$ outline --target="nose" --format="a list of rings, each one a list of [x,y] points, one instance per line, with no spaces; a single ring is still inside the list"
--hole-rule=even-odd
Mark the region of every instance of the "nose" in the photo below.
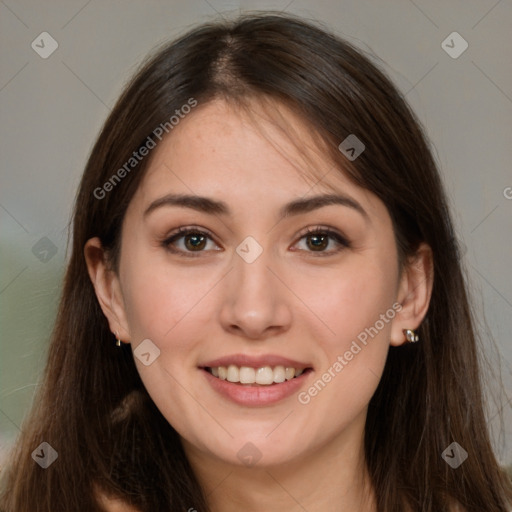
[[[292,317],[290,302],[290,294],[275,275],[277,266],[272,263],[272,271],[269,267],[270,263],[267,250],[263,252],[254,262],[249,263],[234,253],[234,269],[226,276],[227,280],[220,310],[220,321],[223,328],[228,332],[253,340],[262,340],[285,332],[290,328]]]

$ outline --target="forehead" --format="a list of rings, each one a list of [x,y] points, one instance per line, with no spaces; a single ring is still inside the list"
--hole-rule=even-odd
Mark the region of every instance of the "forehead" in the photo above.
[[[253,101],[243,108],[221,100],[214,100],[198,107],[182,120],[162,142],[155,151],[146,174],[137,193],[138,198],[148,201],[156,194],[171,190],[191,194],[228,197],[236,203],[237,198],[258,197],[263,201],[260,205],[268,204],[272,198],[283,201],[323,191],[348,193],[371,201],[370,193],[353,183],[330,158],[326,145],[315,133],[314,129],[284,105],[274,101]]]

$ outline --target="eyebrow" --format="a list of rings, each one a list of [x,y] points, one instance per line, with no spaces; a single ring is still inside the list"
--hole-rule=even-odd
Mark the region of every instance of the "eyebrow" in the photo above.
[[[208,214],[225,216],[231,214],[229,207],[225,202],[216,200],[206,197],[194,195],[178,194],[168,194],[152,202],[143,214],[144,218],[154,211],[162,207],[170,207],[174,206],[187,208]],[[279,218],[283,218],[300,214],[304,214],[329,205],[341,205],[352,209],[358,212],[367,220],[369,220],[368,214],[358,202],[347,196],[336,194],[325,194],[304,198],[300,198],[292,201],[284,205],[279,212]]]

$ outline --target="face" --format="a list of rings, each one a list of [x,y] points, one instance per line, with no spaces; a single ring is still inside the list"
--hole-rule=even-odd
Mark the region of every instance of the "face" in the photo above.
[[[241,112],[218,100],[199,107],[178,125],[155,152],[148,171],[127,210],[122,229],[122,242],[116,292],[119,304],[115,319],[135,351],[135,362],[147,390],[163,415],[181,436],[187,449],[227,463],[240,464],[252,456],[268,466],[297,461],[332,444],[362,436],[367,405],[380,379],[391,338],[397,338],[401,281],[391,220],[384,204],[373,194],[353,184],[317,150],[306,160],[287,137],[261,115],[257,125]],[[307,127],[282,107],[276,107],[311,148]],[[325,177],[320,181],[311,178],[311,165]]]

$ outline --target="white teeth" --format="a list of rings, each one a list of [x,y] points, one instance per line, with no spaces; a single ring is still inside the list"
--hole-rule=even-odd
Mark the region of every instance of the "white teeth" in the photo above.
[[[285,376],[286,380],[290,380],[293,378],[294,378],[296,372],[295,368],[290,367],[286,367],[288,368],[285,368]]]
[[[234,365],[230,365],[227,369],[227,380],[231,382],[239,382],[239,377],[240,373],[239,368]]]
[[[254,368],[246,367],[241,367],[240,370],[239,375],[239,379],[240,383],[245,384],[251,384],[255,383],[256,376],[256,372]]]
[[[258,368],[256,372],[256,383],[262,385],[269,385],[273,383],[273,371],[271,367],[267,366],[267,367]]]
[[[282,366],[276,366],[274,369],[274,382],[278,383],[282,383],[286,380],[285,373],[285,368]]]
[[[270,385],[274,383],[281,383],[299,376],[304,372],[304,369],[296,369],[292,367],[286,367],[279,365],[273,368],[269,366],[261,367],[256,369],[251,367],[230,365],[228,367],[222,366],[210,368],[210,373],[214,376],[222,380],[226,380],[233,383],[249,384]]]

